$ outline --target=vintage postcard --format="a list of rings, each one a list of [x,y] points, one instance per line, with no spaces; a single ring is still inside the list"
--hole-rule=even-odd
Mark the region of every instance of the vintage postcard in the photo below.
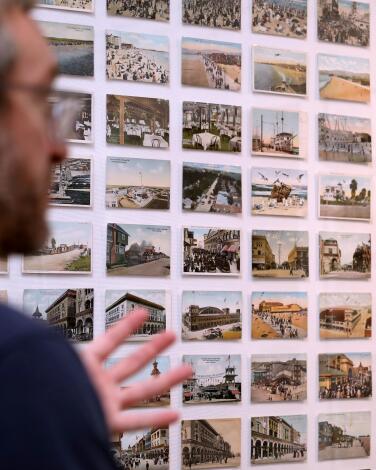
[[[359,399],[372,397],[372,358],[371,353],[339,353],[335,354],[319,354],[319,400],[342,399]]]
[[[308,232],[304,231],[274,231],[254,230],[252,233],[252,273],[253,277],[290,279],[305,278],[309,276],[309,254]]]
[[[131,379],[124,381],[121,385],[122,389],[130,388],[134,385],[136,385],[141,382],[147,382],[151,379],[157,378],[170,370],[170,358],[166,356],[159,356],[150,362],[137,373],[133,375]],[[170,405],[170,390],[138,403],[137,403],[132,406],[134,408],[150,408],[165,407]],[[112,357],[106,360],[105,367],[110,367],[117,364],[121,360],[125,359],[125,357]]]
[[[170,18],[170,0],[128,0],[124,1],[114,0],[107,0],[107,13],[114,16],[114,15],[159,21],[168,22]]]
[[[56,164],[52,172],[52,178],[49,193],[49,197],[50,205],[55,206],[84,207],[91,207],[92,179],[92,161],[88,158],[69,158],[60,163]]]
[[[242,211],[242,192],[241,167],[236,166],[183,162],[183,186],[182,203],[184,211],[207,212],[225,214],[240,214]]]
[[[133,468],[152,470],[169,470],[169,428],[166,426],[155,426],[157,427],[135,431],[113,434],[110,442],[113,457],[115,464],[115,468],[121,470],[127,470]]]
[[[169,325],[170,319],[171,299],[165,290],[150,290],[106,290],[105,295],[105,329],[109,328],[128,315],[135,310],[140,309],[146,310],[149,316],[143,325],[128,338],[127,341],[148,341],[155,335],[159,333],[164,332]]]
[[[160,99],[113,95],[107,95],[106,135],[108,144],[112,144],[158,148],[169,148],[169,101]]]
[[[3,303],[8,303],[8,291],[6,290],[0,290],[0,302]]]
[[[352,412],[332,414],[320,414],[318,420],[318,461],[329,460],[338,460],[356,458],[364,458],[369,457],[371,444],[371,412],[365,411]]]
[[[170,161],[166,160],[159,160],[135,158],[134,159],[126,158],[107,157],[107,164],[106,189],[106,208],[113,208],[138,209],[153,209],[166,210],[170,208]]]
[[[342,56],[334,55],[318,54],[319,88],[320,99],[340,100],[366,103],[370,103],[370,66],[369,59],[356,57]]]
[[[171,229],[167,226],[119,224],[111,223],[107,225],[107,252],[106,263],[108,275],[115,276],[121,275],[128,276],[170,276]]]
[[[372,336],[372,294],[368,293],[321,293],[319,297],[320,333],[320,339],[355,339],[368,338]]]
[[[252,108],[252,155],[259,156],[283,157],[297,159],[306,159],[307,155],[307,133],[308,127],[307,114],[303,112],[297,112],[256,108]]]
[[[196,470],[240,467],[241,463],[241,418],[224,418],[222,419],[211,419],[183,420],[181,423],[181,446],[182,470],[194,469]],[[196,443],[205,442],[205,447],[202,447],[202,453]]]
[[[266,355],[252,355],[251,360],[251,401],[255,403],[263,403],[287,401],[303,401],[307,399],[307,358],[305,354],[280,354],[276,355],[270,354]]]
[[[184,149],[240,153],[242,142],[241,128],[242,124],[242,114],[240,106],[226,105],[184,101],[183,104],[183,141],[182,145]]]
[[[307,458],[307,415],[291,415],[289,416],[273,416],[251,417],[251,464],[255,465],[264,464],[280,464],[288,462],[304,462]]]
[[[51,94],[48,100],[53,106],[63,102],[71,104],[75,110],[75,114],[71,117],[72,121],[70,127],[70,131],[67,136],[67,141],[71,143],[86,143],[90,144],[93,143],[92,124],[92,116],[93,98],[91,94],[86,93],[82,93],[62,91],[56,91]]]
[[[36,321],[47,324],[53,330],[64,337],[74,342],[85,342],[93,339],[94,309],[94,289],[75,289],[25,289],[23,295],[23,307],[26,314]]]
[[[43,35],[47,41],[58,61],[59,74],[68,75],[90,77],[94,77],[94,28],[91,26],[86,26],[74,24],[38,21],[38,25],[41,29]]]
[[[169,40],[167,36],[162,36],[116,31],[111,30],[106,32],[106,75],[108,79],[152,83],[165,84],[169,82]]]
[[[23,273],[34,274],[40,273],[51,274],[90,274],[92,270],[92,223],[70,222],[58,222],[54,221],[49,224],[50,230],[49,237],[41,248],[30,255],[24,256],[23,263]]]
[[[337,0],[333,2],[322,0],[317,0],[318,14],[318,19],[317,28],[319,40],[334,43],[354,46],[365,47],[369,46],[370,36],[370,4],[351,0]]]
[[[183,6],[182,19],[184,24],[204,26],[208,27],[219,28],[234,30],[240,30],[241,26],[241,0],[217,0],[214,2],[210,0],[183,0]]]
[[[318,117],[319,137],[319,159],[323,161],[333,161],[355,163],[372,163],[372,139],[371,120],[367,118],[319,113]]]
[[[183,355],[183,362],[190,365],[193,371],[192,377],[183,383],[182,396],[183,403],[188,405],[203,404],[221,404],[237,402],[241,401],[241,355]]]
[[[182,337],[183,341],[216,341],[239,340],[242,336],[242,321],[241,317],[242,305],[242,293],[239,291],[183,291],[182,298]]]
[[[0,258],[0,275],[8,274],[9,269],[8,262],[8,258]]]
[[[365,221],[370,221],[371,217],[371,194],[372,180],[370,176],[325,174],[326,175],[319,175],[319,217],[324,218]]]
[[[307,171],[301,170],[266,168],[253,168],[251,172],[251,183],[252,187],[251,198],[252,215],[270,215],[300,217],[307,217],[308,203]]]
[[[328,232],[322,232],[319,234],[320,276],[323,279],[367,279],[371,278],[371,234],[367,233],[350,233]]]
[[[94,12],[94,0],[37,0],[37,6],[40,7],[68,10],[86,12],[90,13]]]
[[[235,91],[240,91],[241,87],[241,44],[215,41],[206,39],[200,39],[187,37],[183,37],[182,42],[182,84],[185,85]]]
[[[291,38],[305,39],[307,35],[307,0],[290,0],[286,2],[286,0],[253,0],[252,11],[252,32],[257,33],[281,36]]]
[[[292,51],[283,49],[269,48],[261,46],[253,46],[253,91],[258,92],[273,93],[300,96],[307,96],[307,59],[305,53]]]
[[[183,228],[184,237],[183,241],[183,273],[193,275],[219,275],[238,276],[240,273],[240,230],[235,230],[215,228],[190,227],[188,228]]]

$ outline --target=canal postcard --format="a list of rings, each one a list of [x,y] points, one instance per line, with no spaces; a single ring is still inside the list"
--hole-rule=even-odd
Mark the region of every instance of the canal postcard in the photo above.
[[[252,355],[251,360],[251,402],[256,403],[264,403],[288,401],[303,401],[307,399],[307,358],[305,354],[283,354],[271,355]]]
[[[242,293],[239,291],[183,291],[182,296],[182,341],[218,341],[239,340],[242,336]]]
[[[332,293],[320,293],[319,298],[320,332],[320,339],[353,339],[370,338],[372,335],[372,293]]]
[[[307,58],[305,53],[283,49],[269,48],[261,46],[253,46],[253,92],[259,92],[283,94],[299,96],[303,97],[307,95]]]
[[[252,339],[303,339],[307,337],[307,328],[308,298],[306,292],[253,292],[251,297],[252,309],[251,313],[252,329]]]
[[[149,209],[166,210],[170,208],[170,161],[166,160],[145,159],[139,158],[107,157],[106,185],[106,208],[134,209]]]
[[[218,89],[236,91],[240,91],[241,87],[241,44],[215,41],[206,39],[200,39],[187,37],[183,37],[182,42],[182,84],[192,86]]]
[[[318,54],[319,90],[320,99],[324,99],[350,101],[364,103],[370,103],[370,66],[369,59],[356,57],[322,54]]]
[[[252,186],[251,199],[252,215],[258,215],[304,217],[307,215],[308,207],[307,171],[302,170],[267,168],[257,168],[253,167],[251,171],[251,182]]]
[[[241,390],[242,386],[241,379],[241,355],[183,355],[183,362],[191,366],[193,371],[192,377],[188,379],[183,383],[182,392],[182,398],[183,404],[189,405],[206,404],[221,404],[239,402],[241,401]]]
[[[371,193],[372,179],[368,176],[354,175],[350,176],[346,175],[327,174],[323,175],[319,175],[319,217],[324,218],[365,221],[371,221]]]
[[[319,150],[319,159],[323,161],[333,161],[355,163],[372,163],[372,140],[371,119],[351,116],[338,115],[323,113],[318,113],[319,140],[318,144]]]
[[[242,211],[242,192],[241,167],[236,166],[209,164],[189,162],[183,162],[183,191],[182,198],[184,211],[205,212],[225,214],[240,214]]]
[[[49,225],[49,238],[40,249],[29,255],[24,256],[23,261],[23,273],[32,274],[42,273],[49,274],[90,274],[92,270],[92,223],[52,221]]]

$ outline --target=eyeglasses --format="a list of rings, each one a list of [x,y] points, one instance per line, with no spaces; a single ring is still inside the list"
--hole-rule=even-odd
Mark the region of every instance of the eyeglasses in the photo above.
[[[52,142],[64,143],[69,136],[72,130],[72,126],[75,118],[84,106],[74,98],[71,93],[57,90],[50,87],[15,83],[0,83],[0,90],[15,90],[34,94],[46,105],[47,133]]]

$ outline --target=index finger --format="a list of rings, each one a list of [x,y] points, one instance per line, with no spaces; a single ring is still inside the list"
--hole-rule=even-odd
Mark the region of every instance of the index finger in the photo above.
[[[102,361],[105,359],[116,349],[134,332],[144,323],[148,316],[147,310],[141,309],[137,309],[128,314],[126,317],[121,320],[88,346],[88,349]]]

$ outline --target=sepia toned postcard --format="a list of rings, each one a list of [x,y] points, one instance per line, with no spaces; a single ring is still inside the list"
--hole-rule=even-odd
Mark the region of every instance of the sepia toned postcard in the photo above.
[[[370,338],[372,335],[372,294],[368,293],[336,293],[320,293],[319,298],[320,332],[320,339],[353,339]]]
[[[87,77],[94,77],[94,28],[91,26],[86,26],[82,25],[41,21],[37,21],[42,33],[58,61],[59,74]]]
[[[226,341],[239,340],[242,336],[242,320],[241,316],[242,306],[242,293],[239,291],[183,291],[182,298],[182,337],[183,341]]]
[[[371,412],[364,411],[330,414],[320,414],[318,420],[318,461],[331,460],[338,460],[356,458],[364,458],[369,457],[371,449]]]
[[[54,221],[49,224],[50,231],[49,236],[43,247],[31,254],[23,257],[23,273],[32,274],[44,273],[45,274],[90,274],[92,270],[92,223]]]
[[[351,176],[347,175],[326,174],[324,175],[319,175],[319,217],[324,218],[365,221],[371,221],[371,193],[372,181],[371,177],[358,175]]]
[[[51,105],[56,105],[69,103],[74,108],[75,112],[71,119],[70,131],[67,136],[67,142],[72,143],[83,143],[92,144],[93,142],[92,124],[93,108],[93,98],[91,94],[85,93],[80,93],[68,91],[56,91],[51,93],[48,100]]]
[[[253,168],[251,172],[251,183],[252,187],[251,198],[252,215],[258,215],[302,217],[306,217],[308,209],[308,197],[307,172],[302,170],[267,168]]]
[[[367,118],[320,113],[318,116],[319,140],[319,159],[323,161],[333,161],[355,163],[372,163],[372,139],[371,120]]]
[[[297,159],[307,159],[307,146],[308,142],[307,135],[308,125],[307,114],[303,112],[298,112],[279,110],[275,110],[260,108],[252,108],[252,155],[270,157],[281,157]]]
[[[169,430],[168,426],[157,426],[152,428],[143,429],[135,431],[127,431],[122,434],[120,433],[113,434],[110,441],[111,451],[116,469],[123,470],[127,470],[131,468],[135,468],[151,470],[169,470]]]
[[[216,275],[239,276],[240,272],[240,230],[236,230],[217,228],[190,227],[188,228],[183,228],[182,252],[183,256],[183,274],[196,275]]]
[[[94,317],[94,289],[90,288],[74,288],[70,289],[25,289],[23,295],[23,308],[25,313],[37,322],[47,324],[52,330],[73,342],[85,342],[93,339]]]
[[[148,384],[152,380],[169,371],[170,369],[170,358],[167,356],[159,356],[150,362],[137,373],[133,375],[131,379],[125,381],[121,384],[121,388],[125,390],[141,382]],[[156,395],[152,398],[135,403],[130,407],[135,408],[152,408],[165,407],[170,405],[170,390],[168,390],[163,393]],[[106,367],[108,368],[115,365],[126,357],[112,357],[106,360]]]
[[[287,401],[303,401],[307,399],[307,358],[305,354],[254,355],[254,353],[251,358],[251,402],[258,403],[264,403]]]
[[[339,353],[335,354],[319,354],[319,400],[342,399],[360,399],[372,397],[372,358],[371,353]]]
[[[241,402],[241,355],[183,355],[183,362],[191,366],[193,371],[192,377],[183,382],[182,393],[182,397],[183,403],[188,405],[207,404],[221,404],[237,402]]]
[[[370,103],[370,64],[368,59],[364,58],[334,55],[318,54],[319,88],[320,99],[338,100],[365,103]]]
[[[252,339],[303,339],[307,337],[307,326],[308,300],[306,292],[253,292],[251,297],[252,309]]]
[[[69,158],[60,163],[56,164],[52,172],[52,177],[49,192],[49,201],[51,206],[82,207],[91,207],[92,181],[92,161],[88,158]]]
[[[106,195],[106,208],[134,209],[149,209],[166,210],[170,208],[170,161],[166,160],[159,160],[135,158],[125,158],[107,157]]]
[[[362,280],[371,278],[371,234],[361,233],[321,232],[319,235],[319,254],[320,278],[325,279],[343,279]]]
[[[106,260],[107,274],[113,276],[151,276],[164,277],[170,275],[171,237],[171,230],[169,226],[146,225],[118,224],[111,223],[107,225],[107,252]]]
[[[213,40],[183,37],[182,42],[182,84],[191,86],[236,91],[240,91],[241,87],[241,44],[235,43],[213,41]]]
[[[273,35],[291,38],[305,39],[307,35],[307,0],[290,0],[287,2],[284,0],[253,0],[252,5],[252,29],[253,33]]]
[[[6,290],[0,290],[0,302],[2,303],[6,303],[4,304],[8,303],[8,291]]]
[[[268,231],[262,230],[254,230],[252,233],[252,274],[254,277],[287,279],[306,278],[309,276],[309,254],[308,232],[304,231],[278,231],[272,230]]]
[[[181,456],[182,460],[181,465],[181,470],[202,469],[235,468],[241,465],[241,418],[224,418],[222,419],[209,419],[183,420],[181,423]],[[206,452],[198,453],[197,443],[205,442],[205,448]]]
[[[153,20],[157,21],[168,22],[170,18],[170,0],[128,0],[124,1],[114,0],[107,0],[107,11],[108,15],[117,16],[122,16],[126,17]]]
[[[169,148],[169,101],[161,99],[136,97],[115,95],[107,95],[106,134],[106,139],[108,144],[112,144],[158,148]]]
[[[0,258],[0,275],[8,274],[9,270],[9,267],[8,258]]]
[[[155,290],[150,289],[146,290],[106,290],[105,295],[105,329],[109,328],[137,309],[142,309],[148,311],[148,317],[144,324],[128,337],[127,341],[146,341],[151,340],[154,335],[164,332],[170,323],[171,301],[170,297],[165,290]]]
[[[307,94],[307,58],[305,53],[283,49],[269,48],[261,46],[253,46],[253,92],[259,92],[292,95],[305,97]]]
[[[227,29],[236,31],[241,29],[241,0],[218,0],[214,2],[207,0],[183,0],[182,20],[184,24],[203,26],[215,28]]]
[[[169,83],[169,40],[167,36],[162,36],[116,31],[112,30],[106,32],[106,75],[108,79],[150,83],[165,84]]]
[[[93,13],[94,11],[94,0],[37,0],[37,6],[40,7],[56,9],[69,10],[73,11]]]
[[[361,2],[350,0],[338,0],[334,2],[329,2],[321,0],[317,0],[318,14],[317,30],[319,40],[337,44],[343,44],[352,46],[365,47],[369,46],[370,36],[370,7],[369,3]]]
[[[241,125],[242,127],[242,112],[240,106],[192,102],[185,101],[183,104],[183,142],[182,144],[184,149],[197,150],[240,153],[242,144]]]
[[[183,184],[182,205],[184,211],[205,212],[224,214],[240,214],[242,211],[242,192],[241,167],[236,166],[183,162]]]
[[[307,415],[292,415],[288,416],[273,416],[251,417],[251,465],[274,464],[280,464],[288,462],[303,462],[307,460]]]

